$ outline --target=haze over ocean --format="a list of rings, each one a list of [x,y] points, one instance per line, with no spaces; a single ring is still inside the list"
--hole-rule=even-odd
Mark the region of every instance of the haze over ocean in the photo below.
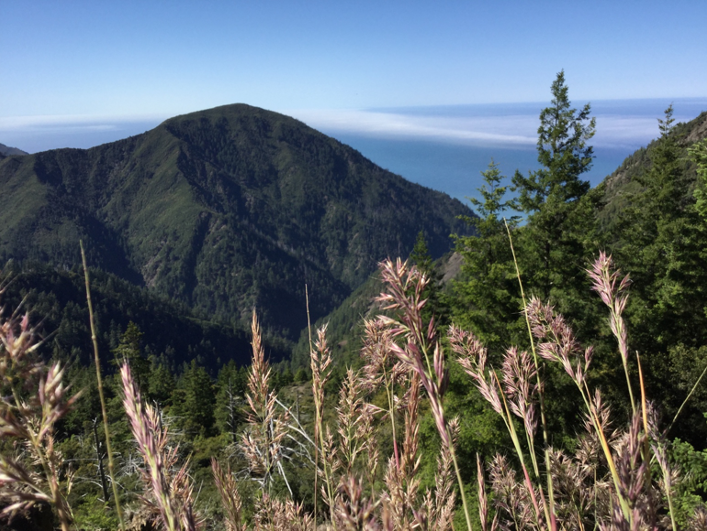
[[[538,168],[536,147],[539,113],[548,103],[532,103],[430,106],[424,107],[379,108],[364,110],[306,110],[282,111],[351,146],[378,165],[421,185],[444,192],[465,202],[467,197],[475,194],[482,181],[481,175],[493,157],[504,175],[511,177],[516,169],[525,172]],[[592,140],[595,156],[592,170],[584,176],[595,186],[618,167],[626,157],[658,136],[658,122],[667,106],[673,103],[676,122],[691,120],[707,109],[707,98],[674,99],[607,100],[591,102],[592,114],[597,120],[597,132]],[[138,134],[154,127],[169,116],[130,118],[54,116],[40,117],[0,121],[0,142],[32,153],[60,147],[86,148]],[[573,102],[573,107],[580,108],[585,102]]]
[[[327,119],[315,113],[297,113],[300,119],[356,149],[377,164],[414,182],[444,192],[465,202],[483,182],[480,172],[486,170],[492,159],[498,164],[502,174],[510,178],[517,169],[524,173],[538,168],[536,145],[540,111],[549,103],[521,103],[515,104],[471,105],[378,109],[357,113],[343,113],[339,122],[331,114]],[[676,123],[691,120],[707,109],[707,98],[683,99],[604,100],[591,103],[592,115],[597,118],[596,134],[592,141],[595,157],[592,169],[584,176],[594,187],[620,166],[626,157],[659,136],[658,119],[663,118],[665,110],[672,102]],[[574,102],[572,107],[579,108],[586,102]]]

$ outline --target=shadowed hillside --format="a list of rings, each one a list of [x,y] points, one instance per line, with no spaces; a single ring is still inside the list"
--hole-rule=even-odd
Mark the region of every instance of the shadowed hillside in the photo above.
[[[243,323],[257,306],[266,331],[294,340],[306,323],[304,287],[308,283],[313,320],[331,311],[368,277],[382,257],[408,255],[418,231],[425,229],[432,254],[437,257],[450,249],[449,233],[466,230],[456,217],[470,212],[459,201],[409,182],[374,165],[356,151],[288,117],[244,105],[232,105],[170,119],[147,133],[87,150],[61,149],[31,155],[6,157],[0,163],[0,258],[29,259],[70,267],[79,261],[78,239],[85,239],[90,264],[183,302],[220,320]]]

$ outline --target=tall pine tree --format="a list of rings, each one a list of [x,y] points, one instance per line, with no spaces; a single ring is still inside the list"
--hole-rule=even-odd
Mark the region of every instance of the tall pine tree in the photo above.
[[[469,198],[479,217],[469,217],[465,219],[475,230],[472,236],[455,237],[456,249],[462,256],[461,277],[455,282],[451,291],[453,320],[463,328],[474,331],[494,352],[512,343],[510,326],[516,321],[521,305],[517,282],[503,214],[514,205],[506,197],[508,186],[502,186],[505,177],[501,175],[498,165],[492,160],[487,170],[481,173],[485,182],[478,190],[481,199]],[[514,215],[508,220],[509,228],[514,229],[519,221]]]
[[[541,112],[537,146],[540,169],[525,176],[517,171],[513,178],[514,190],[518,192],[517,204],[520,210],[527,214],[527,224],[522,233],[519,257],[524,277],[531,292],[545,300],[551,300],[561,312],[570,313],[580,299],[585,298],[586,276],[584,272],[587,260],[584,244],[594,231],[593,208],[583,200],[590,188],[590,183],[580,177],[592,167],[593,149],[588,143],[595,133],[596,120],[590,117],[590,105],[586,104],[580,111],[572,108],[563,71],[560,71],[551,87],[552,97],[551,104]]]

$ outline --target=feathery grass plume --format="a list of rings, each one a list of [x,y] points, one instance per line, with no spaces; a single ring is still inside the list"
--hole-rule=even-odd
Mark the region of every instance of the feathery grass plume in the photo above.
[[[375,455],[375,445],[373,429],[373,408],[362,400],[362,395],[364,383],[354,371],[349,368],[339,393],[339,403],[336,408],[338,420],[338,433],[340,438],[338,458],[341,462],[342,471],[346,476],[351,475],[362,454],[366,456],[366,462],[363,464],[364,468],[376,468],[377,462],[370,462],[371,455]]]
[[[225,522],[227,531],[245,531],[246,527],[242,520],[242,500],[239,494],[237,485],[230,468],[227,466],[225,472],[220,466],[216,458],[211,459],[212,470],[216,486],[219,492],[225,512]]]
[[[466,521],[468,529],[472,530],[472,523],[466,499],[463,483],[456,458],[454,447],[444,411],[443,397],[449,382],[449,376],[445,364],[444,353],[437,334],[434,316],[427,323],[423,323],[422,310],[427,302],[423,297],[423,292],[430,280],[415,267],[408,268],[407,263],[398,259],[394,264],[390,259],[380,263],[381,277],[386,286],[386,291],[376,299],[384,304],[384,309],[396,311],[398,319],[381,316],[377,319],[388,326],[394,339],[398,339],[403,343],[402,347],[395,341],[391,342],[390,348],[400,361],[419,376],[421,382],[426,391],[435,423],[443,443],[449,450],[457,477]]]
[[[29,324],[29,317],[26,313],[20,318],[18,308],[11,316],[0,321],[0,400],[0,437],[6,440],[12,438],[24,448],[17,456],[0,455],[0,500],[7,504],[2,514],[10,514],[39,502],[48,502],[54,506],[63,531],[68,531],[72,521],[71,510],[66,499],[72,485],[72,472],[66,468],[61,454],[55,447],[54,426],[71,408],[80,394],[68,397],[68,389],[62,383],[64,371],[58,362],[48,367],[36,357],[36,351],[41,344],[37,339],[35,331]]]
[[[257,503],[257,509],[254,519],[254,530],[259,531],[309,531],[313,526],[313,521],[311,517],[302,510],[302,506],[297,504],[290,499],[279,500],[264,492],[262,496]]]
[[[335,508],[335,514],[337,527],[346,531],[380,531],[383,529],[376,516],[376,510],[379,504],[374,502],[369,498],[364,497],[361,482],[351,475],[347,475],[341,480],[339,485]]]
[[[394,524],[397,529],[411,529],[416,520],[417,502],[420,480],[417,476],[420,460],[419,451],[419,429],[420,377],[414,372],[411,382],[410,392],[407,401],[404,425],[404,437],[399,458],[393,456],[389,460],[384,479],[387,490],[386,504],[390,512]]]
[[[191,480],[187,475],[187,462],[174,474],[170,474],[170,468],[176,464],[178,447],[167,449],[168,434],[166,428],[162,427],[158,412],[152,406],[144,404],[131,373],[129,365],[125,362],[120,370],[124,394],[123,404],[130,423],[132,433],[146,467],[142,472],[144,482],[152,497],[142,497],[147,506],[158,514],[165,528],[169,531],[193,531],[198,528],[193,509]]]
[[[526,313],[528,320],[532,327],[533,335],[540,340],[547,340],[539,345],[538,350],[544,359],[562,364],[565,370],[575,384],[584,402],[599,440],[612,476],[615,492],[624,518],[629,521],[631,510],[621,487],[621,481],[611,449],[607,440],[607,436],[603,423],[606,419],[601,418],[598,407],[601,403],[599,390],[595,391],[593,401],[586,379],[586,373],[590,366],[593,352],[591,348],[586,348],[583,355],[571,329],[562,316],[556,315],[551,305],[543,305],[538,299],[533,299],[527,308]],[[577,362],[573,366],[573,357]]]
[[[333,438],[328,428],[325,433],[323,418],[324,387],[331,374],[331,352],[328,346],[326,336],[327,324],[317,330],[317,338],[310,352],[310,365],[312,373],[312,388],[315,411],[314,427],[315,443],[315,466],[317,473],[315,477],[315,498],[316,496],[317,478],[321,474],[325,482],[322,491],[329,508],[331,522],[335,523],[334,504],[336,495],[333,480],[333,469],[335,462]],[[318,467],[321,460],[322,466],[321,471]],[[317,515],[315,510],[314,519]]]
[[[613,262],[611,256],[602,251],[587,272],[592,282],[592,289],[598,293],[602,301],[610,310],[609,324],[612,332],[617,339],[633,411],[635,414],[637,406],[634,397],[629,375],[628,362],[628,349],[627,330],[622,315],[628,300],[628,292],[631,282],[628,274],[619,281],[620,275],[620,270],[613,270]]]
[[[427,489],[423,500],[422,509],[414,512],[419,529],[433,531],[447,531],[453,529],[453,523],[456,495],[454,488],[453,465],[451,455],[446,446],[442,446],[440,454],[437,459],[437,469],[435,475],[435,485],[433,489]],[[458,417],[449,421],[449,427],[454,445],[458,438],[459,426]]]
[[[482,531],[495,531],[498,527],[498,514],[494,514],[494,517],[491,523],[488,522],[489,509],[488,504],[488,498],[485,487],[484,468],[482,464],[480,456],[477,454],[476,458],[477,462],[477,479],[478,489],[479,511],[479,517]]]
[[[472,333],[463,331],[452,325],[448,334],[451,347],[464,371],[474,379],[481,394],[502,418],[511,438],[525,478],[525,487],[530,496],[535,512],[535,523],[538,527],[543,518],[554,523],[554,513],[551,517],[542,489],[536,489],[532,482],[526,463],[525,456],[511,413],[521,416],[536,477],[540,477],[537,461],[534,452],[533,438],[535,433],[536,423],[531,396],[537,388],[529,381],[535,374],[534,366],[526,352],[519,355],[516,348],[507,349],[504,355],[504,386],[493,368],[486,369],[486,350]],[[538,498],[542,503],[542,516]]]
[[[408,378],[409,372],[393,353],[391,346],[393,339],[392,332],[386,324],[377,318],[364,321],[365,328],[363,345],[361,356],[365,362],[363,369],[364,378],[369,391],[373,392],[381,386],[385,389],[388,407],[387,416],[391,425],[394,457],[397,462],[399,459],[399,451],[397,437],[396,414],[396,398],[395,389],[396,383],[401,383]]]
[[[555,491],[555,508],[558,521],[568,527],[579,529],[591,527],[592,510],[599,495],[596,489],[610,489],[610,484],[600,480],[595,481],[598,462],[594,461],[589,462],[584,459],[586,454],[582,453],[584,446],[578,446],[576,454],[571,456],[562,451],[551,448],[549,452],[551,469]],[[598,454],[594,453],[591,457],[596,458]]]
[[[490,477],[491,487],[494,494],[494,503],[499,519],[499,526],[501,530],[522,529],[543,529],[537,518],[538,511],[533,499],[538,493],[529,492],[527,482],[519,482],[516,478],[516,473],[510,466],[504,456],[497,454],[490,464]]]
[[[248,427],[241,437],[240,446],[247,460],[251,477],[260,483],[263,490],[269,492],[275,475],[280,474],[290,489],[282,466],[283,454],[283,440],[286,436],[287,412],[278,412],[276,394],[269,389],[271,370],[264,354],[260,329],[255,311],[253,311],[251,328],[252,332],[252,363],[250,369],[246,397],[249,407],[246,416]]]

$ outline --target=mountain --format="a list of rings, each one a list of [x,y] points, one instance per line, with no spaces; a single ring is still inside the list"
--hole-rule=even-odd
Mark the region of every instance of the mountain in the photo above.
[[[11,155],[26,155],[27,153],[17,148],[7,146],[1,143],[0,144],[0,159],[4,158]]]
[[[611,228],[615,222],[618,214],[624,210],[629,203],[631,198],[639,197],[642,192],[642,188],[637,179],[651,168],[651,156],[659,142],[658,138],[627,157],[622,164],[597,187],[594,192],[601,196],[602,207],[598,215],[602,224],[607,230]],[[692,181],[692,185],[688,187],[691,193],[696,175],[694,168],[687,155],[687,148],[694,143],[707,138],[707,110],[689,122],[676,124],[670,134],[677,141],[681,151],[680,155],[687,165],[686,178]]]
[[[204,317],[196,315],[185,305],[166,300],[147,290],[136,286],[109,273],[91,270],[91,289],[100,355],[106,368],[110,370],[111,350],[115,348],[130,322],[135,323],[143,334],[141,345],[144,354],[174,371],[195,358],[215,374],[219,367],[232,359],[239,365],[248,365],[251,357],[250,337],[245,331],[207,321]],[[56,358],[79,362],[84,366],[92,363],[93,349],[91,338],[83,272],[77,267],[69,270],[57,269],[45,264],[33,263],[17,264],[11,260],[3,269],[0,279],[2,290],[2,307],[11,310],[22,305],[23,311],[29,311],[31,321],[37,329],[39,336],[47,339],[44,351]],[[272,360],[279,360],[289,354],[282,344],[266,342],[265,348]]]
[[[413,247],[417,233],[424,229],[432,255],[437,258],[450,249],[450,233],[469,230],[456,217],[472,213],[456,199],[409,182],[375,165],[354,150],[287,116],[240,104],[175,117],[143,134],[86,150],[63,149],[22,156],[9,156],[0,161],[0,259],[33,260],[69,268],[79,262],[79,238],[86,244],[90,265],[179,301],[220,321],[244,324],[255,306],[267,332],[295,341],[306,324],[305,284],[309,287],[311,316],[313,321],[331,311],[373,272],[378,261],[387,256],[406,256]]]

